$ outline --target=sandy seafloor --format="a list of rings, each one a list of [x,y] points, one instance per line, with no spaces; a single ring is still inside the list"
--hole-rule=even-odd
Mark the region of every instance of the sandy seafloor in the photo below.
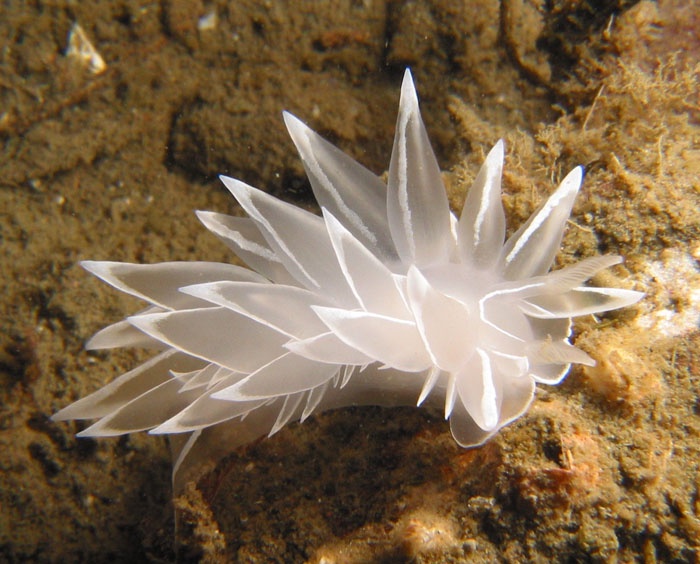
[[[700,274],[700,142],[698,82],[700,7],[691,2],[504,2],[494,2],[352,0],[320,2],[131,1],[89,3],[4,1],[0,9],[0,238],[2,294],[0,320],[0,562],[165,562],[173,560],[219,562],[697,562],[700,558]],[[166,439],[143,434],[102,440],[75,439],[80,424],[50,422],[49,415],[148,357],[143,351],[85,352],[83,342],[98,329],[142,307],[87,275],[77,264],[81,258],[149,262],[169,260],[233,260],[225,248],[195,220],[195,208],[237,213],[237,206],[215,176],[224,172],[313,210],[314,202],[279,112],[287,108],[378,174],[388,167],[402,71],[412,68],[427,125],[456,211],[487,150],[502,136],[508,143],[503,198],[512,231],[568,170],[581,163],[588,169],[558,261],[560,265],[601,252],[624,254],[626,263],[596,278],[595,283],[644,290],[648,298],[632,308],[577,321],[575,341],[599,361],[595,369],[574,368],[562,386],[540,389],[531,410],[481,449],[463,450],[455,444],[444,421],[419,409],[356,408],[318,415],[233,454],[176,501],[179,526],[175,536]],[[107,65],[100,74],[65,53],[72,23],[79,22]]]

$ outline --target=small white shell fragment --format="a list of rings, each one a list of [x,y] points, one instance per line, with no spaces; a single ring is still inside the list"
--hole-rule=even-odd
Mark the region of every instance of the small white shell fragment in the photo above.
[[[218,24],[218,20],[217,13],[213,10],[205,15],[199,18],[198,22],[197,27],[199,31],[206,31],[211,30],[216,28]]]
[[[77,22],[74,23],[68,36],[68,47],[65,53],[66,57],[73,58],[82,65],[87,66],[88,70],[93,74],[98,75],[102,73],[106,70],[107,66],[104,60],[87,37],[81,26]]]

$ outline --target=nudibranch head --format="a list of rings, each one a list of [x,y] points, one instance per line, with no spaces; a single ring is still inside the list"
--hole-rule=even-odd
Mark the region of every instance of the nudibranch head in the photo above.
[[[440,171],[423,124],[411,75],[405,72],[387,183],[334,147],[289,113],[283,117],[300,155],[323,215],[315,215],[233,179],[221,179],[247,213],[247,219],[200,211],[197,217],[251,268],[207,262],[175,262],[147,265],[86,261],[82,266],[111,285],[149,302],[144,310],[97,333],[87,345],[92,349],[131,346],[159,348],[156,357],[54,415],[54,419],[97,419],[81,436],[106,436],[145,430],[155,433],[190,433],[189,439],[177,441],[176,469],[204,431],[228,425],[237,444],[278,430],[289,421],[307,418],[313,411],[354,404],[439,404],[457,442],[465,447],[480,444],[528,409],[537,383],[560,383],[572,363],[593,364],[592,358],[569,342],[571,318],[628,306],[641,298],[641,292],[583,285],[599,271],[622,261],[618,256],[595,256],[550,273],[583,174],[580,166],[568,174],[554,192],[509,239],[500,195],[505,146],[500,140],[489,153],[470,191],[459,219],[450,211]]]

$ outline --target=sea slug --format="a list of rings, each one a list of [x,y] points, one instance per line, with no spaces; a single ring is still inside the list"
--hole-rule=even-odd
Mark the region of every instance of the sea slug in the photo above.
[[[159,351],[152,359],[54,415],[54,420],[98,419],[79,436],[110,436],[146,430],[172,437],[175,491],[207,465],[234,448],[322,410],[350,405],[430,405],[441,409],[457,442],[466,447],[482,444],[505,425],[522,415],[531,403],[537,383],[558,384],[573,363],[595,364],[589,355],[569,343],[571,318],[628,306],[643,297],[639,291],[583,286],[595,273],[622,261],[619,256],[594,256],[550,273],[584,171],[579,166],[508,240],[500,188],[505,146],[500,140],[489,153],[470,190],[460,217],[450,211],[440,172],[423,123],[411,74],[405,71],[387,184],[312,131],[296,117],[284,112],[285,123],[300,155],[323,215],[317,216],[231,178],[220,178],[250,217],[243,218],[198,211],[198,218],[251,268],[208,262],[169,262],[149,265],[86,261],[83,267],[116,288],[149,302],[144,310],[97,333],[86,346],[92,350],[126,346],[151,347]]]

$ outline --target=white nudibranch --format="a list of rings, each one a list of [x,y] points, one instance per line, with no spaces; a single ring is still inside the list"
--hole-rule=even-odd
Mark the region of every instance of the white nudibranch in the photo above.
[[[244,218],[199,211],[198,218],[251,268],[208,262],[169,262],[149,265],[87,261],[82,266],[117,289],[148,301],[148,308],[100,331],[86,344],[90,350],[126,346],[151,347],[159,351],[155,357],[54,415],[54,420],[98,419],[79,436],[111,436],[140,431],[170,435],[174,461],[175,490],[232,449],[319,411],[351,405],[428,405],[439,408],[449,420],[453,438],[464,447],[480,445],[528,409],[537,383],[558,384],[573,363],[595,364],[589,355],[569,343],[571,318],[629,306],[644,296],[638,291],[584,286],[595,273],[622,261],[619,256],[595,256],[550,273],[583,173],[579,166],[507,241],[500,186],[505,149],[502,140],[490,151],[468,194],[459,220],[450,210],[440,171],[422,120],[411,75],[405,71],[387,184],[286,112],[284,121],[301,157],[322,214],[317,216],[231,178],[220,178],[250,217]]]

